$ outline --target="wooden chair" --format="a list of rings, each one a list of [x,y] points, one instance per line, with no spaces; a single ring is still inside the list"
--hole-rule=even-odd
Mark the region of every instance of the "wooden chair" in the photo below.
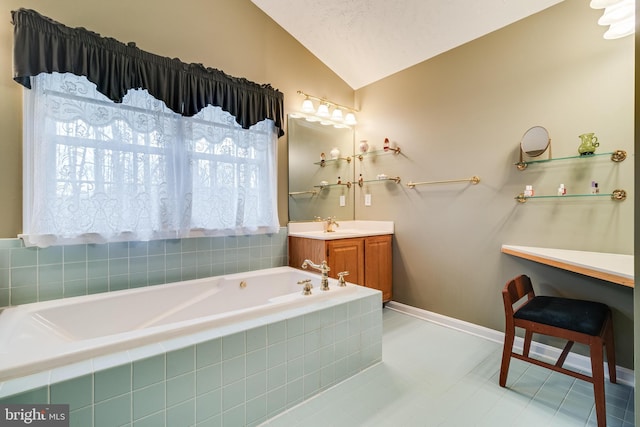
[[[500,386],[505,388],[511,357],[517,358],[588,382],[593,383],[597,421],[599,427],[606,427],[605,391],[604,386],[603,345],[606,349],[610,381],[616,384],[616,370],[613,328],[611,312],[607,305],[596,302],[548,296],[536,296],[529,277],[525,275],[521,275],[507,282],[502,292],[506,319],[505,336],[499,382]],[[568,340],[567,344],[555,364],[549,363],[529,357],[533,332]],[[591,377],[562,367],[574,341],[589,346],[592,372]],[[516,327],[523,328],[525,332],[523,354],[512,352]],[[514,304],[526,296],[527,300],[514,311]]]

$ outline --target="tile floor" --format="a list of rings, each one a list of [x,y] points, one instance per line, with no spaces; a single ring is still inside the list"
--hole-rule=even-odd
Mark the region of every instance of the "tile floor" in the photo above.
[[[562,426],[596,426],[592,384],[517,360],[512,360],[506,389],[498,386],[499,369],[502,350],[500,344],[444,327],[386,308],[383,312],[383,362],[262,424],[269,427],[316,426],[350,427],[359,426],[456,426],[515,426],[519,427]],[[607,422],[608,427],[634,427],[634,391],[631,386],[606,383]]]

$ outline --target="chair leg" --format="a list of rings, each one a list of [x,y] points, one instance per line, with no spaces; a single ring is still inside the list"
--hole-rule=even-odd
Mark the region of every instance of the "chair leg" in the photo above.
[[[573,347],[574,341],[568,341],[565,346],[562,352],[555,365],[555,366],[560,367],[562,367],[572,347]]]
[[[500,372],[499,384],[501,387],[505,387],[509,369],[515,334],[515,331],[512,327],[511,329],[507,327],[507,329],[505,332],[505,336],[503,348],[502,360]]]
[[[529,355],[532,340],[533,332],[527,329],[525,332],[524,342],[523,349],[523,356],[528,357]]]
[[[604,380],[603,341],[599,340],[594,340],[590,346],[590,354],[592,370],[592,374],[594,393],[597,422],[597,427],[606,427],[606,412],[605,395]]]
[[[610,319],[606,328],[604,340],[608,366],[610,382],[613,383],[617,383],[616,365],[615,350],[614,338],[613,325]]]

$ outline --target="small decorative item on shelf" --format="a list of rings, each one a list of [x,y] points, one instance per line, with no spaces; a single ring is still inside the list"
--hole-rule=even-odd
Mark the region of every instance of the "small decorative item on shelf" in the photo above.
[[[323,151],[320,155],[320,157],[321,161],[322,161],[326,160],[326,156],[324,152]]]
[[[591,194],[599,194],[599,191],[598,184],[596,181],[592,181],[591,184]]]
[[[389,151],[390,146],[389,139],[387,138],[385,138],[383,145],[383,150],[385,151]]]
[[[578,149],[579,155],[592,155],[595,153],[596,149],[599,145],[598,139],[594,133],[586,133],[578,136],[581,140],[581,143]]]
[[[339,177],[338,175],[337,184],[341,184],[342,183],[340,175]]]
[[[557,192],[558,194],[558,196],[562,196],[566,195],[566,188],[564,184],[560,184]]]
[[[323,187],[327,186],[328,185],[328,181],[324,180],[320,182],[320,186]]]
[[[534,196],[534,191],[532,185],[526,185],[525,188],[524,193],[524,197],[530,197]]]
[[[359,145],[360,152],[365,153],[368,151],[369,147],[368,141],[366,140],[362,140]]]
[[[340,152],[338,148],[336,147],[334,147],[330,152],[331,158],[334,159],[338,159],[340,155]]]
[[[388,176],[385,174],[378,174],[377,177],[378,180],[384,180],[388,179]]]

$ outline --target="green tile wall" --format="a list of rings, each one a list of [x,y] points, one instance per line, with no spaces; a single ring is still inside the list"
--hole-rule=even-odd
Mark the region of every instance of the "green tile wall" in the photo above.
[[[185,426],[256,426],[283,411],[380,361],[382,356],[382,305],[380,293],[350,302],[262,326],[76,378],[24,393],[0,399],[0,403],[68,403],[70,407],[70,425],[81,427],[106,427],[124,425],[138,427]]]
[[[159,284],[287,265],[287,228],[281,228],[279,234],[229,237],[208,237],[151,241],[147,242],[122,242],[97,245],[90,244],[39,248],[26,248],[20,239],[0,239],[0,307]]]

